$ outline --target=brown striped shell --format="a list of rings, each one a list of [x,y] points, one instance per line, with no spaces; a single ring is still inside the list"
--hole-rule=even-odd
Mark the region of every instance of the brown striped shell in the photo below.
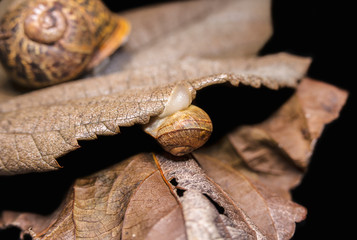
[[[177,156],[181,156],[189,153],[200,147],[207,142],[212,132],[213,128],[211,120],[206,112],[194,105],[190,105],[188,108],[174,113],[166,117],[154,119],[148,125],[144,127],[144,130],[155,138],[166,151]]]
[[[51,85],[76,78],[84,71],[92,68],[116,50],[127,38],[130,31],[130,25],[125,19],[109,11],[100,0],[27,0],[5,13],[0,22],[0,60],[13,80],[24,87],[36,88]]]

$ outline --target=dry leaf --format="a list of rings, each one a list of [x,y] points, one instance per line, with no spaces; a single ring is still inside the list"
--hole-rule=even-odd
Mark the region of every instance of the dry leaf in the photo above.
[[[148,87],[120,91],[103,96],[83,97],[84,93],[88,96],[88,91],[77,92],[75,85],[101,92],[101,88],[96,88],[92,85],[81,83],[69,83],[35,92],[12,99],[0,105],[0,146],[0,174],[6,175],[38,171],[45,171],[54,170],[60,167],[55,159],[79,147],[77,140],[86,140],[95,139],[97,135],[112,135],[118,133],[120,127],[147,123],[151,117],[159,115],[162,111],[174,87],[178,84],[187,84],[190,88],[192,99],[194,99],[197,90],[215,84],[228,82],[235,86],[240,83],[257,87],[262,84],[268,87],[275,89],[281,86],[295,86],[298,79],[303,76],[309,63],[309,59],[293,57],[285,54],[281,54],[254,59],[249,61],[230,60],[226,61],[195,61],[196,65],[190,60],[181,62],[175,70],[175,77],[169,78],[166,66],[163,70],[151,71],[145,69],[135,70],[136,76],[129,70],[116,75],[116,88],[126,88],[129,74],[129,82],[135,84],[144,79],[149,79],[153,82],[168,79],[172,83],[151,87],[147,80]],[[112,81],[107,77],[105,83],[97,79],[86,80],[96,85],[100,83],[110,88]],[[193,66],[197,66],[192,74],[187,75],[199,78],[193,78],[184,77]],[[59,96],[60,100],[53,99],[46,102],[49,96]],[[68,96],[65,92],[69,86],[72,90]],[[214,74],[220,72],[231,72],[234,74]],[[154,72],[154,76],[148,76],[150,72]],[[248,70],[240,70],[248,67]],[[72,96],[77,99],[71,100]]]
[[[295,165],[304,169],[308,166],[308,162],[317,139],[320,135],[325,124],[335,119],[346,101],[347,95],[345,91],[337,89],[324,83],[306,79],[299,86],[295,97],[291,98],[285,106],[267,121],[252,128],[246,128],[238,129],[238,134],[231,135],[231,139],[246,162],[250,167],[258,171],[279,173],[286,170],[287,166],[282,165],[277,168],[277,164],[272,161],[280,162],[279,158],[283,158],[288,155]],[[263,147],[270,141],[280,152],[277,156],[263,150],[259,151],[256,150]],[[256,145],[251,145],[253,141]]]
[[[141,154],[108,169],[88,177],[77,180],[61,208],[52,215],[47,217],[23,213],[3,213],[3,225],[16,225],[30,234],[35,239],[79,239],[83,238],[104,239],[109,238],[134,239],[215,239],[219,238],[232,239],[279,239],[268,235],[259,229],[238,203],[231,199],[223,189],[208,177],[193,159],[173,159],[169,156],[157,155],[153,157],[149,154]],[[287,201],[274,201],[275,205],[271,208],[286,208],[280,217],[287,213],[294,215],[299,214],[301,219],[305,214],[304,208]],[[292,223],[296,218],[284,217]],[[178,189],[184,189],[183,196]],[[222,210],[217,211],[215,204]]]
[[[123,14],[133,23],[133,30],[131,39],[119,54],[115,55],[112,60],[103,72],[108,73],[115,72],[119,69],[141,68],[145,66],[162,64],[163,63],[173,63],[187,56],[211,58],[220,57],[243,57],[255,55],[270,36],[271,35],[270,2],[265,0],[247,1],[226,0],[224,1],[217,0],[213,1],[198,1],[174,3],[167,4],[166,6],[156,6],[146,9],[144,13],[140,9]]]
[[[275,114],[261,124],[240,127],[221,140],[194,153],[193,158],[189,156],[179,158],[166,154],[154,154],[142,153],[90,176],[76,180],[63,203],[53,214],[46,216],[24,213],[5,212],[1,219],[2,227],[13,225],[20,227],[26,233],[32,235],[34,239],[77,239],[84,238],[103,239],[107,238],[138,239],[290,239],[295,229],[295,223],[303,220],[306,215],[306,209],[290,200],[290,191],[301,179],[304,173],[303,169],[294,162],[294,153],[283,147],[285,142],[293,142],[301,133],[300,124],[290,124],[291,118],[298,122],[312,121],[304,133],[313,136],[314,142],[318,138],[324,125],[336,117],[346,99],[346,93],[330,85],[305,78],[295,93]],[[263,128],[272,121],[281,122],[279,130],[288,129],[290,133],[283,138],[272,136],[269,128]],[[268,156],[261,161],[261,156]],[[300,147],[301,153],[306,150]]]

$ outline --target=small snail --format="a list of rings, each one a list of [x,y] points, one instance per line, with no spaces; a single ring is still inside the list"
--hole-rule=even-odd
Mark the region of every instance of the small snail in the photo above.
[[[177,112],[171,115],[161,118],[155,119],[143,129],[155,138],[165,150],[176,156],[181,156],[191,152],[205,144],[209,138],[213,129],[211,120],[206,112],[194,105],[190,105],[188,108]]]
[[[191,86],[187,84],[178,84],[173,88],[163,111],[160,115],[150,120],[150,122],[143,126],[144,131],[154,137],[165,150],[176,156],[181,156],[189,153],[202,146],[209,138],[213,129],[212,123],[209,115],[200,108],[191,104],[192,100],[193,90]]]
[[[127,20],[110,12],[100,0],[27,0],[5,13],[0,23],[0,60],[6,70],[14,81],[23,86],[33,88],[42,87],[73,79],[80,75],[83,71],[91,69],[115,51],[127,38],[130,31],[130,25]]]

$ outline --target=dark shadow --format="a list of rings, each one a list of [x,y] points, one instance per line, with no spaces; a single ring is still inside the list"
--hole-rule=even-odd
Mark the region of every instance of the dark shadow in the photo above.
[[[205,110],[211,118],[213,125],[213,132],[209,142],[214,142],[233,130],[239,126],[247,124],[254,124],[259,123],[265,120],[281,106],[295,91],[287,88],[283,88],[278,91],[273,90],[262,87],[258,89],[247,86],[241,85],[237,87],[233,87],[227,84],[212,86],[199,91],[197,97],[194,101],[195,104]]]

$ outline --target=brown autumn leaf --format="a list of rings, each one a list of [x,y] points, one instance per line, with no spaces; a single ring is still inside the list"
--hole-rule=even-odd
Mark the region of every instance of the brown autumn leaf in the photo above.
[[[318,138],[324,125],[336,118],[346,99],[346,93],[330,85],[305,78],[299,86],[296,92],[275,114],[260,124],[240,127],[216,143],[196,151],[193,155],[179,158],[166,154],[157,154],[141,153],[113,166],[84,178],[77,179],[60,207],[48,217],[29,213],[4,212],[0,222],[1,227],[12,225],[18,226],[25,233],[29,234],[35,239],[79,239],[83,238],[104,239],[222,239],[290,239],[295,229],[295,223],[305,219],[306,209],[290,200],[290,191],[302,178],[304,171],[294,160],[296,152],[292,151],[295,146],[285,146],[284,142],[292,142],[302,134],[301,129],[308,122],[308,126],[303,133],[313,136],[314,142]],[[264,127],[273,120],[279,123],[280,131],[289,128],[289,133],[280,138],[278,134],[272,135],[271,129]],[[303,124],[291,124],[293,118],[297,122]],[[310,144],[311,137],[303,140]],[[304,147],[297,150],[305,153]],[[305,154],[305,161],[309,158],[309,154]]]
[[[303,76],[308,65],[309,59],[295,57],[284,54],[279,54],[245,61],[239,61],[233,60],[223,61],[195,60],[189,59],[176,65],[176,73],[185,73],[185,67],[197,66],[194,71],[199,71],[192,79],[180,80],[174,78],[167,78],[167,67],[162,72],[156,68],[149,70],[156,73],[152,76],[148,76],[148,69],[135,70],[137,76],[131,75],[130,82],[141,81],[143,76],[159,81],[163,79],[169,79],[173,82],[154,87],[140,88],[120,91],[112,94],[82,98],[80,92],[76,92],[79,98],[68,100],[64,93],[68,87],[75,91],[75,85],[86,87],[95,91],[100,90],[92,85],[80,83],[69,83],[14,98],[0,105],[0,156],[0,174],[6,175],[38,171],[45,171],[54,170],[60,167],[55,159],[79,147],[77,140],[86,140],[95,139],[97,135],[111,135],[119,133],[119,127],[148,123],[150,118],[159,115],[164,109],[166,103],[173,89],[178,85],[183,84],[189,87],[192,99],[195,99],[196,91],[211,85],[228,82],[236,87],[240,83],[257,87],[264,85],[274,89],[284,86],[294,86],[298,80]],[[115,80],[118,88],[126,88],[129,72],[123,71],[114,78],[105,78],[105,84],[111,84],[111,79]],[[60,95],[60,100],[53,99],[45,102],[48,96]],[[88,79],[95,85],[101,83],[100,79]],[[217,72],[231,72],[231,74],[217,74]],[[249,66],[249,70],[239,70]]]
[[[281,87],[295,87],[299,79],[303,77],[311,59],[292,56],[284,53],[260,57],[253,56],[270,35],[269,5],[267,1],[227,1],[191,2],[179,4],[173,3],[162,6],[125,13],[133,22],[133,38],[123,50],[114,56],[107,69],[112,69],[125,58],[126,63],[121,64],[122,71],[108,75],[71,82],[13,97],[0,104],[0,174],[4,175],[55,170],[60,168],[56,159],[79,147],[78,140],[93,140],[99,135],[113,135],[119,133],[119,127],[124,127],[147,123],[151,117],[157,116],[162,112],[173,89],[179,85],[188,86],[192,99],[195,99],[196,91],[211,85],[228,82],[236,87],[239,83],[256,87],[264,86],[274,89]],[[148,37],[147,25],[154,14],[164,14],[165,19],[178,14],[188,15],[182,18],[182,22],[164,21],[163,29],[151,31]],[[199,11],[185,11],[186,8],[199,9],[202,5],[206,6]],[[152,24],[157,25],[159,20],[153,16]],[[203,30],[206,34],[206,38],[201,38]],[[229,40],[222,43],[222,36]],[[144,39],[140,38],[140,34],[145,34]],[[174,47],[177,43],[181,47]],[[154,61],[151,56],[156,56]]]
[[[237,132],[230,135],[231,140],[250,167],[258,171],[265,172],[274,172],[278,173],[286,170],[286,166],[282,165],[279,167],[272,161],[279,161],[279,159],[264,151],[258,151],[256,150],[265,145],[267,141],[275,142],[274,146],[281,150],[280,156],[288,155],[296,166],[306,169],[315,144],[323,129],[324,125],[337,117],[342,106],[345,103],[347,96],[344,90],[336,90],[336,88],[317,81],[306,79],[300,84],[296,94],[290,101],[289,107],[282,108],[273,116],[267,121],[251,128],[246,128],[238,129]],[[259,142],[259,145],[251,145],[251,142]],[[251,151],[255,152],[252,155]]]
[[[139,9],[122,14],[132,22],[133,28],[131,39],[119,54],[114,55],[111,61],[103,72],[108,73],[115,72],[119,69],[129,69],[164,63],[173,63],[187,56],[206,57],[204,58],[241,57],[254,56],[260,49],[271,35],[270,5],[270,1],[261,0],[251,1],[243,1],[229,0],[221,1],[192,1],[171,3],[164,6],[155,6],[148,8],[144,12]]]
[[[214,239],[218,238],[231,239],[278,239],[278,236],[269,235],[258,228],[242,207],[237,203],[216,183],[208,176],[204,172],[192,158],[182,159],[174,159],[170,156],[156,155],[154,158],[149,154],[141,154],[108,169],[86,178],[77,180],[60,209],[47,217],[23,213],[23,214],[8,212],[3,214],[3,225],[15,225],[32,235],[33,239],[78,239],[85,238],[104,239],[109,238],[134,239]],[[263,206],[267,218],[269,218],[269,211],[284,209],[283,215],[290,224],[305,217],[305,208],[275,196],[274,205],[267,208]],[[286,234],[290,237],[293,232],[293,228]],[[219,212],[212,202],[218,205]],[[287,212],[295,217],[286,216]],[[157,158],[156,167],[153,159]],[[271,231],[275,228],[271,226]]]

